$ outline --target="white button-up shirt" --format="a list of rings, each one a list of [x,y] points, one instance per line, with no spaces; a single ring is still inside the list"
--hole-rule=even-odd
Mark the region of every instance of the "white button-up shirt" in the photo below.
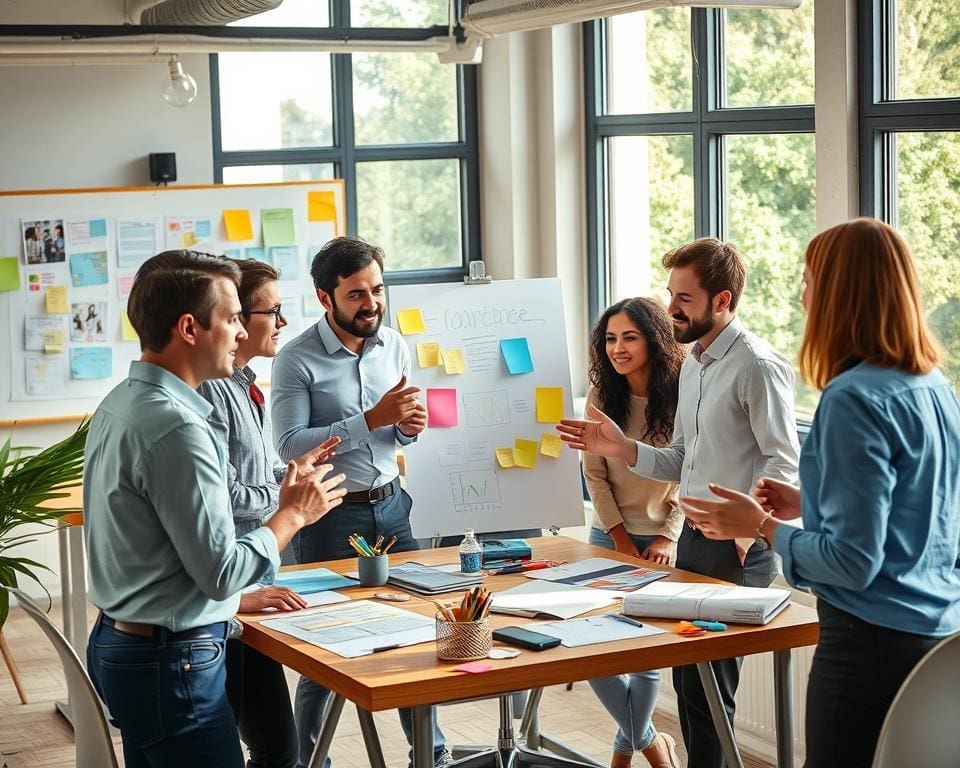
[[[767,476],[793,483],[797,481],[799,447],[794,414],[794,372],[787,360],[763,340],[746,330],[739,318],[734,318],[705,350],[696,344],[682,366],[679,382],[679,397],[673,441],[669,447],[659,449],[638,441],[638,461],[631,469],[641,476],[680,483],[680,495],[701,498],[714,497],[707,485],[713,482],[748,494],[758,478]]]

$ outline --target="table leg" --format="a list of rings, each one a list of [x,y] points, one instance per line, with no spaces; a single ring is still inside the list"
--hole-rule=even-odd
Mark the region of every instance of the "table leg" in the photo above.
[[[433,729],[430,705],[414,705],[413,710],[413,768],[434,768],[434,756]]]
[[[384,756],[373,716],[371,712],[358,705],[356,707],[360,726],[369,761],[371,768],[386,768]]]
[[[68,637],[74,649],[85,666],[86,660],[86,650],[88,638],[88,630],[86,610],[86,579],[85,568],[84,537],[83,526],[75,525],[69,527],[66,534],[70,553],[70,561],[72,593],[69,606],[64,605],[64,611],[69,610],[74,615],[71,622],[73,635]]]
[[[309,768],[322,768],[329,752],[334,734],[340,718],[345,701],[343,696],[331,691],[331,697],[315,747],[309,763]]]
[[[793,722],[792,699],[792,675],[791,671],[792,653],[791,649],[774,651],[775,716],[776,720],[777,764],[780,768],[793,768]]]
[[[697,664],[699,674],[725,759],[728,768],[743,768],[743,764],[736,744],[732,726],[723,705],[719,689],[713,669],[709,662],[703,662]]]
[[[526,746],[535,750],[540,749],[539,710],[539,705],[542,698],[543,688],[530,689],[519,728],[520,738]]]

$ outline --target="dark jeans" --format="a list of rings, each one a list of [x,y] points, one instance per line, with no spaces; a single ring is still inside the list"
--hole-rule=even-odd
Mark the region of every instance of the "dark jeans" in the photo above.
[[[677,567],[686,570],[743,585],[767,587],[776,575],[776,557],[772,550],[761,550],[754,545],[748,552],[745,563],[741,565],[734,542],[730,540],[711,540],[685,525],[678,543]],[[688,754],[688,768],[724,768],[723,754],[696,665],[686,665],[673,669],[673,683],[678,699],[678,711],[682,734]],[[735,712],[735,695],[739,682],[742,659],[738,657],[710,662],[717,680],[722,702],[732,724]]]
[[[346,539],[352,532],[362,535],[371,545],[380,534],[388,541],[395,534],[398,540],[389,552],[398,552],[420,550],[420,545],[412,535],[409,518],[412,501],[409,495],[399,487],[399,481],[395,480],[395,493],[382,501],[373,503],[344,503],[310,526],[301,530],[294,542],[294,552],[299,564],[351,557],[357,555]],[[301,677],[296,690],[294,707],[299,737],[299,754],[298,765],[302,768],[308,765],[319,734],[323,714],[330,692],[306,677]],[[434,708],[434,755],[438,760],[446,754],[444,736],[437,725]],[[400,722],[408,741],[412,745],[412,709],[399,709]],[[329,757],[324,766],[330,767]]]
[[[101,616],[93,626],[87,650],[87,666],[95,687],[111,714],[111,720],[121,731],[126,768],[167,768],[207,768],[214,765],[230,768],[243,768],[243,758],[235,721],[227,699],[225,684],[226,622],[179,633],[158,629],[151,638],[128,634],[115,629],[110,620]]]
[[[282,665],[239,640],[227,640],[226,687],[228,699],[236,720],[240,735],[249,750],[248,768],[293,768],[297,760],[297,733]]]
[[[817,601],[821,633],[810,670],[806,709],[806,768],[870,768],[883,720],[901,684],[922,657],[942,639],[903,632],[870,624],[821,600]]]

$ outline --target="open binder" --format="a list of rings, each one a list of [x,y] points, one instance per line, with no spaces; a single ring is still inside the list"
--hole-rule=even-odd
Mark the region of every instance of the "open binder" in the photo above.
[[[686,620],[713,620],[722,622],[763,625],[767,623],[789,604],[790,592],[782,589],[745,587],[708,583],[684,583],[667,581],[652,584],[624,596],[622,612],[630,616],[667,618]]]

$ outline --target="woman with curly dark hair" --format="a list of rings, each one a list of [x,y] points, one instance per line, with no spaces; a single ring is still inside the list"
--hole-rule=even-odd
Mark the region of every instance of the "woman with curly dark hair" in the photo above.
[[[661,447],[671,441],[678,396],[678,378],[686,350],[674,338],[672,324],[662,303],[644,298],[630,298],[612,305],[602,315],[591,333],[588,401],[609,415],[629,437]],[[651,480],[632,473],[623,461],[611,461],[591,453],[583,453],[584,478],[596,513],[589,539],[590,543],[660,564],[674,564],[677,544],[684,517],[676,502],[677,484]],[[653,768],[680,766],[671,736],[657,732],[650,719],[655,705],[659,684],[659,673],[654,671],[590,680],[591,687],[618,726],[610,768],[628,768],[634,751],[642,752]]]

